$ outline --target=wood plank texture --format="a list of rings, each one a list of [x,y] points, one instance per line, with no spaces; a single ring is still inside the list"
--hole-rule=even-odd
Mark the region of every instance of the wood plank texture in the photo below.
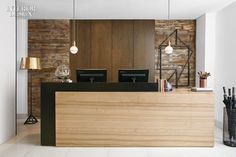
[[[114,82],[118,82],[118,70],[123,69],[132,69],[133,67],[133,52],[134,54],[133,47],[133,21],[131,20],[117,20],[113,21],[113,32],[112,39],[113,37],[112,44],[112,81]]]
[[[155,70],[155,25],[155,21],[153,20],[135,20],[134,23],[134,68],[139,69],[145,69],[143,68],[149,69],[149,82],[154,82]]]
[[[155,66],[154,62],[155,52],[154,40],[155,30],[155,20],[76,20],[76,40],[78,44],[79,52],[76,54],[70,54],[70,60],[71,76],[73,81],[76,81],[76,69],[82,69],[93,68],[97,69],[100,68],[108,70],[108,82],[118,82],[118,69],[150,69],[149,79],[150,77],[149,82],[154,82],[154,70]],[[71,21],[71,37],[73,37],[74,32],[72,28],[73,26]]]
[[[107,69],[107,81],[110,82],[111,82],[112,78],[111,72],[112,68],[112,61],[111,63],[112,55],[112,21],[108,20],[95,20],[91,21],[91,63],[90,67],[93,68],[98,68]]]
[[[73,37],[73,33],[77,34],[75,36],[75,37],[77,44],[79,50],[77,54],[71,54],[70,52],[70,61],[71,79],[74,81],[72,82],[76,82],[76,71],[77,69],[90,68],[91,57],[91,48],[90,50],[91,44],[90,42],[91,38],[91,32],[90,23],[92,23],[88,20],[76,20],[75,25],[76,29],[76,32],[74,32],[73,27],[73,20],[70,21],[71,31],[71,37]],[[71,45],[73,44],[73,40],[72,38]]]
[[[153,92],[79,92],[56,92],[56,146],[142,146],[213,146],[214,142],[214,99],[212,93],[173,92],[164,94]]]

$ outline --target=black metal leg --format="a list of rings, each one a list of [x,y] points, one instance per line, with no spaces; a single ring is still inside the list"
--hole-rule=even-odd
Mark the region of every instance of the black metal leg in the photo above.
[[[38,122],[38,120],[31,114],[30,114],[26,121],[25,120],[24,124],[34,124]]]
[[[32,99],[33,93],[32,95],[33,89],[32,90],[33,86],[32,77],[32,72],[30,75],[31,75],[31,92],[30,107],[30,115],[29,116],[24,123],[25,124],[34,124],[38,122],[38,121],[32,114]]]
[[[188,46],[188,86],[190,86],[190,48]]]
[[[176,84],[176,88],[178,88],[178,74],[177,69],[175,69],[175,73],[176,79],[175,77]]]
[[[159,61],[160,66],[159,64],[160,71],[159,78],[161,81],[162,77],[162,50],[160,46],[159,60]]]

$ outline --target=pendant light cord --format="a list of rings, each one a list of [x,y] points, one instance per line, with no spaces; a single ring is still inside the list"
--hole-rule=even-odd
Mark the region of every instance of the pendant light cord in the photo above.
[[[170,4],[170,0],[168,0],[168,20],[170,20],[170,6],[171,8]]]
[[[173,48],[171,46],[170,36],[168,37],[169,39],[168,45],[165,49],[165,52],[168,54],[172,54],[173,52]],[[171,0],[168,0],[168,27],[171,27],[170,18],[170,17],[171,11],[170,13],[171,7]]]
[[[171,7],[170,4],[171,2],[172,1],[168,0],[168,23],[169,27],[171,27],[170,16],[171,13],[170,12]],[[169,47],[171,45],[170,42],[170,38],[168,43]]]
[[[73,0],[73,39],[74,37],[73,46],[75,41],[75,36],[76,32],[74,31],[76,30],[75,27],[76,27],[75,24],[76,26],[75,21],[75,0]]]
[[[75,0],[73,0],[73,20],[75,20]]]

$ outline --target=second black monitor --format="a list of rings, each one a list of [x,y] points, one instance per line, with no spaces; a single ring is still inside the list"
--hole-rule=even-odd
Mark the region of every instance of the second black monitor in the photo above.
[[[81,69],[76,71],[77,75],[77,82],[92,82],[90,83],[99,82],[106,82],[107,80],[107,70],[99,69]]]
[[[131,70],[119,70],[119,82],[134,82],[132,83],[141,82],[148,82],[149,70],[145,69],[141,70],[129,69]]]

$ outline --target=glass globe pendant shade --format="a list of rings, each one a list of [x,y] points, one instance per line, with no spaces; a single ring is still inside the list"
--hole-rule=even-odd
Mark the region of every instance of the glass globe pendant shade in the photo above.
[[[173,52],[173,48],[171,46],[171,42],[169,40],[169,44],[165,49],[165,53],[168,54],[172,54]]]
[[[72,47],[71,45],[70,51],[72,54],[76,54],[78,51],[78,47],[77,49],[76,44],[75,40]]]

